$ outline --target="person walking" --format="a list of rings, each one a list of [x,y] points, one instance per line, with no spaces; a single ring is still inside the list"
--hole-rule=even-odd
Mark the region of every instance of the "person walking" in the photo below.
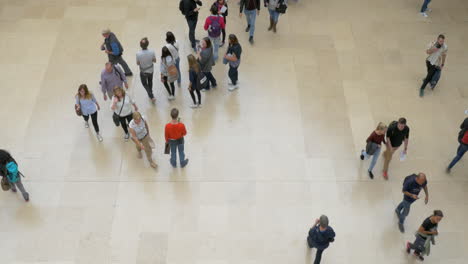
[[[277,11],[277,8],[281,5],[286,5],[286,0],[264,0],[264,4],[266,8],[268,8],[269,13],[270,17],[270,24],[268,28],[268,32],[269,31],[273,30],[274,33],[278,32],[276,27],[279,19],[280,14],[281,13]]]
[[[255,21],[257,17],[257,15],[260,15],[260,0],[241,0],[240,3],[239,17],[242,17],[242,11],[244,11],[246,20],[247,20],[247,27],[245,28],[245,32],[249,32],[249,40],[250,44],[251,44],[255,43],[253,38],[255,31]]]
[[[202,2],[199,0],[181,0],[179,7],[180,10],[185,17],[189,28],[189,39],[191,43],[191,46],[194,51],[196,51],[196,43],[195,32],[198,19],[198,16],[200,8],[197,6],[202,6]]]
[[[169,50],[172,56],[175,60],[175,64],[178,72],[179,74],[177,81],[179,88],[181,84],[181,78],[180,63],[179,44],[176,39],[173,33],[169,31],[166,34],[166,45],[165,45]]]
[[[404,226],[404,222],[410,211],[410,207],[412,203],[419,199],[419,194],[422,188],[425,193],[425,204],[427,204],[429,200],[429,196],[428,192],[426,175],[423,173],[419,173],[417,174],[413,174],[406,177],[403,182],[403,186],[402,191],[404,195],[402,201],[395,210],[395,212],[399,220],[398,224],[400,232],[404,233],[405,231]]]
[[[116,86],[120,87],[124,87],[128,89],[128,83],[126,77],[120,67],[112,64],[113,63],[108,62],[105,64],[105,68],[101,73],[101,79],[100,83],[102,92],[103,92],[103,97],[106,102],[107,98],[112,98],[113,94],[113,90]]]
[[[144,150],[146,154],[149,163],[152,168],[157,168],[157,164],[153,161],[152,156],[152,144],[154,144],[149,132],[149,128],[147,122],[138,111],[137,111],[132,114],[133,119],[129,122],[129,129],[132,139],[136,146],[137,152],[137,156],[140,160],[142,157],[141,151]]]
[[[98,122],[98,110],[100,110],[100,107],[96,99],[93,94],[89,92],[88,88],[86,84],[81,84],[78,89],[78,91],[75,97],[75,106],[76,110],[80,112],[85,122],[85,128],[89,128],[89,118],[91,115],[92,122],[98,141],[102,142],[103,139],[100,133]]]
[[[190,78],[189,90],[193,103],[190,107],[193,108],[200,108],[201,106],[200,80],[201,70],[200,66],[198,62],[195,57],[191,54],[186,58],[188,59],[189,69],[189,80]],[[198,100],[197,102],[195,98],[195,93],[197,94]]]
[[[432,0],[423,0],[423,5],[421,7],[420,14],[424,17],[428,17],[427,12],[431,12],[432,11],[428,6],[431,1]]]
[[[329,226],[329,221],[327,216],[323,215],[318,219],[316,219],[314,226],[309,230],[308,234],[307,241],[309,248],[316,248],[317,250],[315,259],[314,264],[319,264],[321,261],[323,251],[328,248],[330,243],[334,242],[335,237],[335,233],[332,227]]]
[[[218,0],[212,5],[215,6],[216,6],[219,15],[223,17],[225,26],[221,31],[222,33],[222,40],[221,42],[220,47],[223,47],[225,43],[226,35],[226,27],[228,12],[228,8],[227,1],[225,0]]]
[[[177,151],[179,152],[179,156],[180,164],[181,168],[183,168],[188,164],[189,160],[185,158],[184,145],[184,137],[187,133],[186,129],[184,124],[180,122],[179,113],[178,108],[173,108],[171,111],[171,115],[172,121],[165,126],[165,138],[166,142],[170,145],[171,158],[170,159],[170,163],[175,169],[176,165]]]
[[[205,90],[204,88],[203,91],[208,90],[210,90],[210,83],[215,89],[217,86],[217,82],[212,73],[211,74],[212,67],[215,63],[214,61],[214,57],[212,49],[212,45],[210,39],[211,38],[205,37],[200,43],[200,48],[197,54],[197,58],[199,63],[200,63],[201,69],[204,74],[208,80],[208,83]]]
[[[218,14],[219,12],[217,6],[213,5],[212,5],[210,10],[211,14],[211,15],[206,18],[204,28],[208,33],[209,38],[213,48],[214,61],[217,61],[218,57],[218,52],[220,44],[220,38],[222,31],[225,27],[224,20],[224,18]]]
[[[140,46],[142,50],[136,53],[136,62],[140,69],[140,76],[141,82],[153,104],[156,102],[156,98],[154,96],[152,88],[153,88],[153,81],[154,63],[156,62],[156,58],[154,50],[148,50],[149,40],[145,37],[140,40]]]
[[[459,133],[458,140],[460,144],[457,150],[456,156],[454,158],[446,169],[447,173],[450,173],[452,168],[453,168],[464,155],[468,150],[468,119],[467,117],[461,125],[460,128],[461,129]]]
[[[414,250],[414,254],[419,260],[424,261],[423,255],[429,255],[430,251],[431,241],[433,245],[435,245],[435,241],[434,237],[438,235],[438,225],[444,216],[443,212],[440,210],[434,210],[433,214],[424,220],[422,224],[415,235],[416,237],[414,243],[406,242],[406,251],[409,255],[411,252],[411,250]]]
[[[161,54],[162,54],[161,59],[160,69],[161,73],[161,81],[164,85],[169,94],[168,99],[170,100],[174,100],[175,98],[175,87],[174,82],[178,79],[179,73],[177,70],[176,63],[175,59],[172,56],[169,50],[166,46],[163,46]]]
[[[18,169],[18,164],[8,151],[0,149],[0,176],[3,177],[1,181],[2,188],[7,185],[11,191],[16,193],[18,188],[22,194],[25,201],[28,202],[30,198],[28,193],[25,189],[22,183],[21,179],[22,173]],[[8,190],[7,188],[3,190]]]
[[[445,36],[442,34],[440,34],[437,39],[437,40],[430,43],[426,52],[429,55],[426,59],[427,74],[423,82],[419,93],[420,97],[424,97],[424,90],[427,84],[431,82],[434,76],[437,71],[437,68],[443,69],[447,55],[448,48],[445,42]],[[432,90],[433,88],[436,86],[432,86]]]
[[[110,29],[105,29],[102,31],[102,35],[104,38],[104,42],[101,46],[101,50],[104,50],[108,57],[109,62],[110,62],[115,65],[116,64],[120,64],[123,68],[125,72],[125,76],[131,76],[133,75],[128,65],[125,61],[122,56],[124,50],[121,44],[113,32],[112,33]]]
[[[224,64],[229,64],[229,68],[228,75],[231,81],[230,86],[228,89],[229,91],[233,91],[239,88],[238,85],[238,69],[240,65],[241,60],[242,48],[235,34],[230,34],[229,37],[229,45],[223,61]]]
[[[114,87],[114,95],[112,99],[112,103],[111,108],[114,112],[119,118],[120,124],[125,133],[124,138],[125,141],[128,141],[129,137],[130,137],[127,124],[131,122],[133,116],[133,112],[132,105],[136,111],[138,111],[138,107],[131,97],[127,95],[124,89],[120,87]]]
[[[260,11],[260,0],[241,0],[240,3],[240,10],[239,17],[242,17],[242,12],[244,11],[247,22],[247,26],[245,30],[245,32],[249,32],[249,41],[252,45],[254,42],[254,36],[255,28],[256,16],[259,15]]]
[[[409,134],[410,130],[406,123],[408,123],[406,119],[402,117],[397,121],[393,121],[388,127],[386,135],[386,149],[384,153],[384,160],[383,175],[384,179],[388,180],[388,169],[389,165],[394,153],[401,145],[404,140],[404,149],[402,153],[403,156],[406,156],[409,140]]]
[[[372,171],[376,164],[381,151],[381,142],[387,143],[385,141],[385,135],[387,126],[381,122],[380,122],[375,130],[369,136],[366,141],[366,149],[361,151],[360,160],[368,159],[372,155],[372,159],[368,169],[368,173],[370,178],[373,180],[374,176]]]

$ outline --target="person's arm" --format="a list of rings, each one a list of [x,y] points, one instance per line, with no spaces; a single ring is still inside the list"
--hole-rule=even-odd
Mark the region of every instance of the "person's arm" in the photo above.
[[[100,106],[95,97],[93,93],[92,96],[92,101],[96,104],[97,108],[97,110],[100,110]]]
[[[108,54],[117,55],[115,56],[120,55],[120,51],[121,52],[117,43],[116,42],[112,42],[111,45],[111,47],[112,51],[106,51]]]
[[[182,124],[182,127],[183,131],[182,132],[184,133],[182,133],[184,137],[187,133],[186,128],[184,124]]]
[[[269,0],[264,0],[264,7],[267,7],[269,3]]]
[[[372,132],[368,137],[366,140],[366,144],[367,143],[371,141],[372,141],[373,137],[373,133],[375,132]]]
[[[466,118],[465,119],[460,126],[460,129],[468,129],[468,117]]]
[[[165,130],[165,134],[164,132],[165,136],[165,142],[167,143],[169,139],[168,130],[168,125],[166,125]]]
[[[406,155],[407,151],[407,150],[409,142],[409,134],[410,130],[409,132],[409,127],[407,127],[408,131],[405,137],[404,142],[404,152]]]
[[[205,21],[204,28],[204,30],[208,30],[210,24],[210,20],[208,16]]]
[[[119,67],[114,67],[116,71],[117,70],[120,73],[119,78],[121,78],[124,83],[125,87],[128,88],[128,86],[127,79],[123,70]]]
[[[225,58],[229,61],[230,61],[234,62],[238,60],[238,59],[235,53],[234,52],[230,55],[232,56],[228,56],[226,53]]]
[[[111,108],[114,112],[115,111],[117,106],[118,98],[117,96],[114,96],[112,101]]]
[[[423,189],[425,193],[425,204],[427,204],[429,200],[429,195],[427,186],[426,184],[423,188]]]
[[[107,85],[106,81],[104,77],[104,73],[101,73],[101,80],[100,82],[101,86],[101,90],[104,95],[104,98],[106,98],[106,91]]]
[[[431,231],[426,231],[423,226],[420,226],[418,230],[418,232],[423,234],[430,235],[437,235],[438,233],[438,231],[437,230]]]
[[[156,61],[156,57],[154,53],[153,54],[152,62],[155,63],[156,63],[157,59]]]
[[[79,97],[77,94],[75,97],[75,105],[77,109],[80,109]]]
[[[442,55],[442,59],[441,68],[445,67],[444,66],[447,55],[447,54],[445,51]]]
[[[146,120],[143,119],[144,123],[145,121],[145,126],[148,134],[149,136],[150,130],[149,132],[149,127],[146,121]]]
[[[129,129],[128,129],[130,133],[132,141],[143,150],[144,150],[144,146],[143,146],[142,142],[139,141],[137,137],[136,133],[134,129],[129,127]]]
[[[245,4],[245,0],[240,0],[239,6],[240,6],[239,16],[241,17],[242,15],[243,9]]]
[[[199,1],[195,1],[197,5],[202,6],[203,5],[201,0],[197,0]]]
[[[261,5],[260,0],[254,0],[256,1],[257,13],[258,14],[259,14],[260,8],[260,3]]]
[[[436,46],[435,48],[435,44],[438,42],[431,42],[429,45],[428,49],[426,51],[427,54],[430,55],[433,53],[438,51],[439,50]]]
[[[136,112],[137,110],[138,112],[138,108],[135,101],[129,96],[128,95],[129,103],[131,103],[132,104]]]
[[[224,16],[228,16],[228,12],[229,10],[227,2],[225,1],[224,5],[226,8],[226,10],[224,14],[222,15]]]

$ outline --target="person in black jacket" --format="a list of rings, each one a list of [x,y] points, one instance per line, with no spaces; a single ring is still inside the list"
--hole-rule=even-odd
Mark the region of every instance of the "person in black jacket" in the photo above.
[[[328,247],[331,242],[334,242],[335,234],[333,228],[328,225],[329,223],[328,216],[323,215],[318,219],[316,220],[314,226],[310,229],[308,234],[307,241],[309,248],[316,248],[317,250],[315,259],[314,264],[319,264],[321,261],[322,254],[324,250]]]
[[[102,31],[102,35],[105,39],[104,42],[101,46],[101,50],[104,50],[108,55],[109,63],[110,61],[113,65],[118,64],[120,64],[124,70],[125,74],[125,76],[131,76],[133,75],[128,65],[122,57],[123,52],[123,48],[121,44],[113,32],[112,33],[110,29],[105,29]]]
[[[244,12],[246,17],[247,22],[247,26],[245,30],[247,32],[249,32],[249,41],[252,45],[254,41],[253,37],[255,30],[255,26],[256,16],[259,15],[260,9],[260,0],[240,0],[240,10],[239,17],[242,17],[242,12]]]
[[[463,156],[468,150],[468,119],[467,117],[461,125],[460,128],[461,129],[459,133],[458,140],[460,144],[457,150],[457,154],[456,155],[449,165],[446,170],[447,173],[450,173],[453,167]]]
[[[197,6],[202,6],[202,2],[199,0],[181,0],[182,7],[181,11],[185,16],[189,29],[189,37],[191,44],[192,50],[193,48],[196,52],[196,46],[195,31],[198,19],[199,9],[201,9]]]

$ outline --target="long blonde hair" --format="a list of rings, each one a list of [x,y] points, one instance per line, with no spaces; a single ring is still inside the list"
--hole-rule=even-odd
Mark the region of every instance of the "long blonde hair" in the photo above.
[[[187,56],[189,66],[189,70],[192,70],[198,73],[200,71],[200,67],[198,62],[195,57],[191,54]]]
[[[387,124],[386,126],[383,122],[379,122],[377,126],[376,130],[381,131],[385,131],[387,128]]]
[[[84,95],[84,99],[90,99],[92,98],[92,94],[88,89],[86,84],[81,84],[78,89],[77,96],[80,99],[82,99],[82,97],[80,93],[80,90],[84,90],[85,94]]]
[[[120,91],[122,95],[122,98],[124,98],[126,94],[124,89],[121,87],[117,86],[116,85],[113,89],[114,96],[117,96],[117,92]],[[120,101],[120,98],[119,99]]]

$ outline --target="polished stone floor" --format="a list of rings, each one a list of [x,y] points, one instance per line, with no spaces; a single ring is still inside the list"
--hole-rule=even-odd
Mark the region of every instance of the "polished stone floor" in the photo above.
[[[99,75],[107,58],[100,50],[102,28],[111,27],[125,47],[124,57],[136,74],[135,56],[140,38],[147,36],[159,56],[167,29],[173,31],[181,43],[182,58],[190,53],[186,23],[178,9],[178,0],[0,0],[0,71],[2,75],[0,113],[3,126],[0,131],[1,147],[10,150],[20,163],[31,199],[27,204],[16,194],[0,192],[0,255],[2,264],[261,264],[312,263],[316,251],[307,250],[305,239],[309,227],[320,214],[327,214],[337,234],[336,241],[324,253],[322,263],[390,264],[418,262],[403,251],[406,240],[412,240],[414,232],[433,209],[442,209],[446,216],[440,224],[437,242],[425,263],[463,264],[468,257],[468,159],[462,160],[449,176],[443,171],[456,152],[458,128],[468,107],[468,52],[468,0],[434,0],[429,18],[419,16],[420,1],[394,0],[301,0],[291,3],[287,15],[280,17],[277,35],[267,31],[268,16],[264,8],[257,19],[256,44],[248,45],[244,18],[239,18],[235,0],[231,0],[227,31],[238,35],[244,50],[240,74],[240,89],[232,93],[227,91],[227,70],[221,62],[213,68],[220,87],[203,95],[203,109],[189,109],[190,97],[187,90],[187,61],[182,59],[183,84],[176,92],[177,100],[169,102],[162,84],[155,78],[156,106],[150,104],[137,74],[130,81],[130,92],[147,118],[156,146],[154,157],[160,167],[155,172],[146,161],[138,160],[133,142],[124,142],[122,130],[113,125],[108,101],[104,102],[98,87]],[[375,180],[369,180],[366,171],[369,161],[361,162],[358,157],[366,138],[379,121],[387,123],[402,116],[406,117],[411,130],[408,160],[401,162],[395,157],[391,165],[389,182],[381,178],[382,159],[377,163]],[[163,127],[168,120],[171,107],[180,107],[182,120],[187,126],[186,151],[191,163],[184,169],[172,169],[163,150]],[[407,233],[400,234],[393,210],[402,199],[401,184],[405,176],[420,170],[428,175],[430,198],[428,206],[421,201],[414,203],[406,223]],[[425,47],[440,33],[446,34],[449,49],[447,62],[438,87],[420,100],[417,91],[425,74]],[[104,141],[100,144],[73,111],[74,95],[80,83],[86,83],[95,93],[102,107],[99,118]],[[197,30],[198,39],[206,35],[201,26],[208,11],[205,2]]]

